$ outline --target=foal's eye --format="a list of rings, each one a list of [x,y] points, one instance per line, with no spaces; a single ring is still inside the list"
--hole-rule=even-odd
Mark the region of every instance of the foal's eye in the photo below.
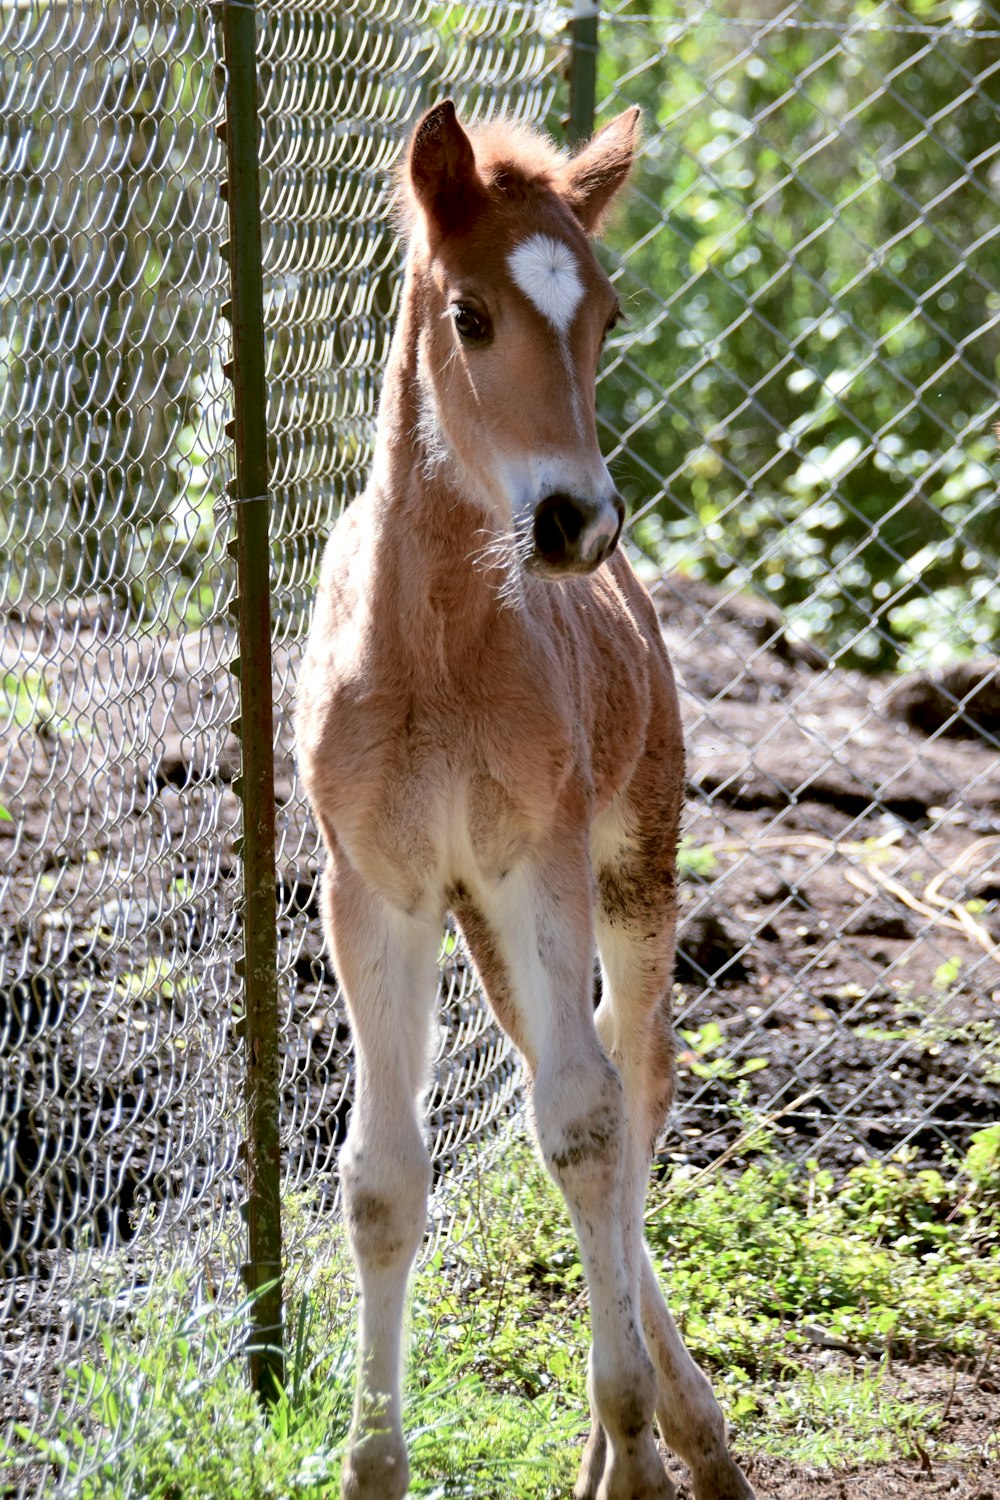
[[[470,345],[482,345],[490,339],[492,332],[489,320],[485,315],[469,304],[462,302],[453,304],[452,313],[456,329],[463,342]]]
[[[623,320],[623,312],[620,303],[612,313],[606,324],[602,338],[602,343],[610,334]]]

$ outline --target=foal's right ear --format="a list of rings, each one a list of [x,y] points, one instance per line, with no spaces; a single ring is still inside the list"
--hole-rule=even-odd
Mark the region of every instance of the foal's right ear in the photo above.
[[[473,146],[458,121],[453,100],[447,99],[432,107],[419,121],[410,144],[408,160],[408,175],[413,190],[424,211],[443,233],[456,232],[473,216],[483,193],[483,185],[477,171]]]

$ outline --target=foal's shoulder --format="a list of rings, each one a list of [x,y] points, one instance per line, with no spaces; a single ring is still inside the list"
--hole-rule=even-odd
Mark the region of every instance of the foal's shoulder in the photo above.
[[[368,525],[366,497],[364,493],[343,509],[328,535],[323,558],[323,570],[329,573],[343,570],[359,550]]]
[[[329,534],[324,548],[317,591],[317,613],[341,613],[355,609],[359,593],[364,596],[366,589],[362,575],[373,568],[371,553],[372,529],[366,497],[364,493],[343,510]]]

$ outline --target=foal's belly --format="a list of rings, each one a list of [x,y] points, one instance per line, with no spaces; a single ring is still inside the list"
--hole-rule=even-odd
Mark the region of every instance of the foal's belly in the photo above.
[[[522,793],[482,768],[455,770],[443,756],[441,765],[387,774],[342,812],[334,825],[339,844],[367,883],[392,904],[409,913],[423,911],[436,916],[443,910],[447,890],[458,883],[476,887],[495,885],[526,856],[545,831],[538,809],[530,806]]]

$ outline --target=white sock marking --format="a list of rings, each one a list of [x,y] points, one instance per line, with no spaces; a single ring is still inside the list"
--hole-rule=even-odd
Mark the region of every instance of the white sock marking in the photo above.
[[[532,303],[553,325],[564,339],[584,292],[575,255],[565,242],[536,233],[518,245],[508,257],[509,270],[517,286]]]

